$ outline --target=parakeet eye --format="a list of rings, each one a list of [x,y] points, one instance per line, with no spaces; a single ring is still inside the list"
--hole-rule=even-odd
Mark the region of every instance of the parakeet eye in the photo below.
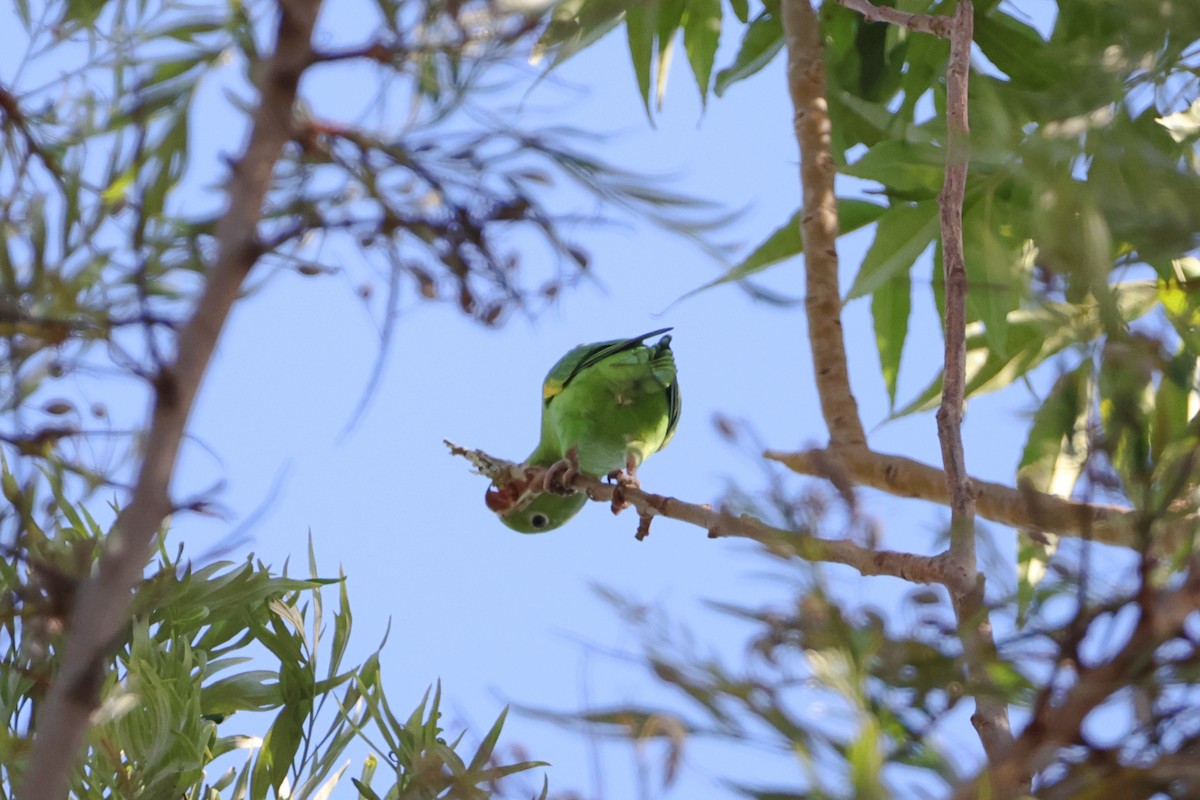
[[[534,514],[530,518],[530,523],[533,528],[538,529],[545,528],[550,522],[549,517],[544,513],[539,512]]]

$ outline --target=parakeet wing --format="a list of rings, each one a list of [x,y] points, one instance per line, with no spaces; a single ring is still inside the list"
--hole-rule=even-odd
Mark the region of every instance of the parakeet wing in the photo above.
[[[560,393],[579,373],[603,360],[619,353],[639,347],[647,338],[673,330],[669,327],[647,333],[631,338],[577,346],[560,359],[551,369],[545,379],[543,386],[543,401],[547,402]],[[672,359],[671,366],[672,376],[671,385],[674,385],[673,375],[674,365]],[[677,421],[678,414],[674,416]]]

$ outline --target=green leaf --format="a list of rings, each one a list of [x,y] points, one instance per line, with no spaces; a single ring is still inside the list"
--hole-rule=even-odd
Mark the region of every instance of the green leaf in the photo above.
[[[1153,370],[1158,354],[1158,343],[1137,335],[1108,339],[1102,352],[1098,384],[1100,397],[1099,409],[1101,426],[1104,436],[1104,448],[1125,485],[1125,492],[1137,507],[1144,508],[1149,496],[1142,491],[1149,488],[1153,467],[1150,460],[1150,420],[1153,414],[1154,393],[1152,384]]]
[[[802,211],[796,211],[786,223],[775,230],[753,251],[744,259],[720,277],[685,294],[682,299],[716,286],[744,279],[782,261],[801,254],[803,250],[802,236],[800,228]],[[862,200],[847,198],[837,198],[840,234],[850,233],[872,223],[888,210],[885,206]]]
[[[655,103],[657,108],[661,110],[668,80],[669,71],[673,56],[677,32],[687,4],[687,0],[660,0],[656,26],[658,45],[658,59],[655,69]]]
[[[565,0],[556,5],[550,22],[530,53],[530,63],[537,64],[552,50],[555,56],[548,66],[547,71],[559,65],[574,55],[602,38],[619,24],[626,11],[627,0]]]
[[[1036,308],[1018,309],[1007,316],[1008,333],[1005,351],[991,350],[980,325],[969,326],[967,340],[967,372],[966,395],[971,396],[995,391],[1022,377],[1047,359],[1073,344],[1089,341],[1101,335],[1101,313],[1095,301],[1080,304],[1046,303]],[[1121,316],[1128,321],[1138,319],[1155,307],[1156,285],[1149,281],[1130,281],[1112,286]],[[940,399],[942,380],[940,373],[913,401],[888,417],[894,419],[919,411],[926,411],[936,407]]]
[[[1062,58],[1054,54],[1035,28],[999,11],[989,14],[977,14],[975,18],[974,42],[994,65],[1008,76],[1014,85],[1026,90],[1040,91],[1055,85],[1063,77]]]
[[[1178,444],[1189,438],[1188,423],[1192,416],[1192,407],[1197,397],[1193,387],[1197,364],[1197,355],[1184,350],[1173,357],[1164,368],[1155,396],[1150,424],[1151,461],[1161,469],[1169,464],[1168,454],[1173,444]]]
[[[714,59],[718,45],[722,19],[722,11],[721,0],[688,0],[686,19],[684,23],[684,43],[690,65],[702,99],[702,103],[706,103],[710,84]]]
[[[730,0],[730,5],[736,17],[740,22],[744,23],[748,22],[749,16],[749,5],[748,0]]]
[[[739,50],[732,64],[718,72],[714,87],[714,92],[719,98],[733,84],[756,73],[769,63],[783,47],[783,37],[782,24],[776,15],[765,9],[747,28],[742,40]]]
[[[489,731],[480,744],[468,767],[469,771],[473,772],[481,770],[485,767],[491,757],[497,743],[509,708],[505,707]]]
[[[650,92],[651,70],[654,53],[654,42],[658,12],[658,0],[640,0],[627,5],[625,16],[628,44],[638,86],[647,114],[650,113]]]
[[[62,23],[76,23],[83,27],[91,27],[96,21],[110,0],[67,0],[62,19]]]
[[[350,778],[353,784],[359,792],[362,797],[367,798],[367,800],[382,800],[377,793],[372,790],[366,783],[355,778]]]
[[[1035,413],[1017,471],[1018,484],[1030,486],[1038,491],[1069,497],[1082,471],[1087,455],[1087,417],[1090,406],[1089,392],[1093,367],[1091,359],[1084,359],[1076,368],[1060,376]]]
[[[871,305],[877,346],[879,352],[881,368],[889,396],[889,406],[894,408],[899,370],[911,309],[911,281],[906,274],[891,278],[884,286],[874,292]]]
[[[965,264],[968,281],[967,303],[972,319],[979,319],[984,323],[986,336],[993,350],[1004,351],[1007,332],[1007,315],[1020,305],[1022,287],[1027,284],[1033,251],[1024,251],[1022,242],[1005,239],[1000,231],[1006,229],[1007,217],[990,192],[985,201],[972,204],[964,214],[963,225]]]
[[[939,214],[936,200],[926,200],[916,203],[903,203],[890,207],[878,220],[875,239],[867,253],[846,299],[848,300],[874,292],[892,278],[907,273],[918,256],[934,241],[939,225]]]
[[[839,170],[843,174],[878,182],[891,191],[913,195],[933,197],[940,191],[944,177],[944,150],[930,143],[888,139],[872,147],[857,161]]]

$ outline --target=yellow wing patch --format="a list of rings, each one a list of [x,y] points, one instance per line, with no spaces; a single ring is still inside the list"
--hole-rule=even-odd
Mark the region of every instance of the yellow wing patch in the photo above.
[[[546,380],[543,386],[543,400],[547,401],[553,398],[563,390],[563,385],[560,381],[552,380]]]

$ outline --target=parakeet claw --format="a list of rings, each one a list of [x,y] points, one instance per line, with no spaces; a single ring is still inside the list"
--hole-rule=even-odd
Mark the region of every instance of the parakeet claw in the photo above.
[[[631,455],[627,457],[625,470],[615,470],[606,477],[615,482],[612,499],[612,513],[617,514],[629,507],[629,503],[624,499],[624,489],[640,489],[640,482],[637,476],[637,460]]]
[[[543,481],[543,489],[548,492],[559,495],[571,495],[577,491],[571,486],[579,471],[576,448],[568,448],[565,457],[547,468]]]

